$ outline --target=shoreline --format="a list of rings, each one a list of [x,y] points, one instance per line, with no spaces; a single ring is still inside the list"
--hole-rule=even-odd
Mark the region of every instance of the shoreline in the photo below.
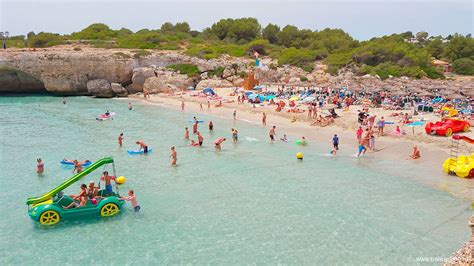
[[[353,158],[357,160],[362,160],[366,157],[377,160],[373,163],[367,163],[368,168],[384,171],[384,167],[377,164],[384,163],[396,163],[401,160],[409,168],[407,173],[391,173],[411,180],[423,185],[427,185],[441,191],[445,191],[458,198],[473,202],[474,180],[461,178],[445,174],[441,167],[443,161],[449,157],[449,148],[443,146],[438,143],[429,143],[410,138],[378,137],[375,142],[376,150],[370,151],[362,158]],[[288,136],[305,136],[308,141],[327,146],[328,150],[332,149],[332,134],[338,134],[340,141],[340,148],[339,155],[354,157],[357,150],[357,142],[354,130],[342,127],[337,124],[324,127],[315,127],[300,119],[295,122],[289,121],[291,116],[284,113],[267,112],[267,131],[272,125],[276,126],[278,140],[284,133]],[[203,114],[217,117],[221,119],[233,120],[233,111],[237,110],[237,120],[257,126],[264,127],[261,123],[261,114],[263,110],[245,105],[233,103],[223,103],[223,107],[214,107],[216,103],[211,103],[211,110],[207,111],[207,98],[201,98],[179,95],[155,94],[148,99],[144,99],[142,95],[131,95],[127,98],[121,98],[137,100],[145,104],[159,106],[180,111],[181,101],[185,101],[185,111],[196,115]],[[413,145],[419,145],[423,158],[415,161],[406,159],[410,153]],[[199,103],[204,104],[201,112]],[[351,106],[356,109],[360,106]]]

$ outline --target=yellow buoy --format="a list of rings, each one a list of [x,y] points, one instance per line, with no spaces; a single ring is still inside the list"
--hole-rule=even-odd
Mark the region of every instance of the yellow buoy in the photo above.
[[[302,152],[298,152],[296,155],[297,159],[302,160],[303,160],[303,153]]]
[[[122,184],[126,182],[126,178],[123,176],[121,176],[116,179],[117,184]]]

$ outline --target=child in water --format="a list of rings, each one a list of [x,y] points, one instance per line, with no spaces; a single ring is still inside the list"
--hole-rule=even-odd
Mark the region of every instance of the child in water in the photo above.
[[[172,146],[171,149],[171,153],[170,157],[172,158],[171,165],[172,166],[176,166],[177,164],[177,154],[176,150],[174,146]]]
[[[185,140],[189,140],[189,131],[187,126],[185,129]]]
[[[134,190],[129,190],[128,192],[128,196],[126,197],[121,197],[118,199],[123,200],[130,201],[136,213],[137,212],[141,209],[141,208],[138,203],[138,202],[134,193]]]
[[[122,147],[123,141],[123,133],[120,133],[119,137],[118,138],[118,142],[120,147]]]
[[[37,161],[37,172],[38,174],[42,174],[44,171],[44,163],[43,163],[41,158],[38,158]]]
[[[286,134],[284,134],[282,138],[279,139],[282,141],[287,142],[288,140]]]

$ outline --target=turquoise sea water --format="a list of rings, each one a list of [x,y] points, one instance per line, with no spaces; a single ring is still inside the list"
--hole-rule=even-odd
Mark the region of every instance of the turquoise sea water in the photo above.
[[[215,133],[202,129],[205,140],[203,149],[186,146],[183,139],[184,127],[191,127],[192,114],[134,103],[135,109],[128,112],[126,101],[94,99],[83,97],[69,98],[67,105],[62,105],[61,98],[44,96],[0,97],[0,190],[2,218],[0,222],[0,264],[102,264],[203,263],[226,264],[247,263],[328,264],[418,264],[417,258],[434,257],[447,257],[468,239],[469,202],[403,177],[391,175],[375,170],[348,156],[333,158],[321,155],[328,149],[314,144],[302,149],[291,143],[268,143],[267,129],[246,123],[214,118]],[[70,170],[60,166],[59,162],[63,157],[95,160],[108,155],[115,157],[117,174],[127,176],[127,181],[120,190],[135,189],[142,211],[134,214],[129,203],[121,214],[109,219],[91,219],[64,222],[49,228],[41,227],[27,216],[26,197],[41,195],[71,176]],[[240,140],[237,145],[225,142],[221,153],[216,153],[211,144],[220,135],[230,138],[230,127],[239,129]],[[126,150],[134,147],[137,139],[145,140],[154,150],[149,156],[128,156]],[[94,118],[107,109],[117,113],[113,121],[97,122]],[[169,148],[173,145],[177,146],[179,167],[170,167]],[[39,177],[35,172],[37,156],[45,161],[45,174]],[[124,148],[118,148],[117,137],[121,131],[125,136]],[[306,154],[303,162],[296,162],[295,153],[301,150]],[[65,193],[77,193],[79,186],[77,182]],[[99,179],[97,173],[83,180]],[[199,116],[208,122],[210,116]],[[391,169],[398,167],[392,161]]]

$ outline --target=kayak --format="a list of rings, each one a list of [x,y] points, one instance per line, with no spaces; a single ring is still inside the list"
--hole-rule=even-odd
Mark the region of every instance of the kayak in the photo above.
[[[144,154],[144,151],[142,150],[128,150],[127,153],[131,155],[136,154]],[[152,152],[152,148],[148,148],[148,153],[151,153]]]
[[[67,161],[61,160],[60,163],[64,165],[73,165],[75,164],[71,161]],[[89,166],[93,163],[89,161],[84,163],[80,164],[83,166]]]

